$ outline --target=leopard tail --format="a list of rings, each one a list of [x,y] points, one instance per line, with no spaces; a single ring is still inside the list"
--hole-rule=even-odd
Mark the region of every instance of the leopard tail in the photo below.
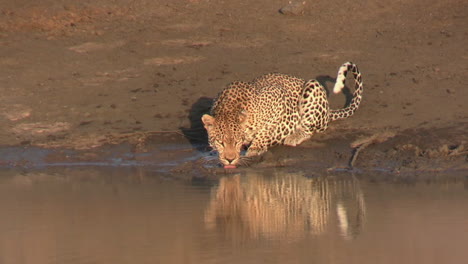
[[[362,98],[363,84],[360,71],[358,69],[357,65],[351,62],[345,62],[340,68],[338,72],[337,79],[333,91],[336,94],[342,91],[345,85],[346,75],[347,77],[347,72],[351,70],[353,74],[355,82],[355,90],[353,94],[353,97],[349,105],[341,109],[331,110],[330,113],[330,121],[346,118],[352,116],[359,106]]]

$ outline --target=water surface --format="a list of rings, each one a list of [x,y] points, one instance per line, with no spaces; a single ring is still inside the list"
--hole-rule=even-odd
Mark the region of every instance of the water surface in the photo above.
[[[355,176],[346,174],[309,178],[300,173],[292,173],[285,170],[249,170],[236,174],[221,176],[215,181],[182,180],[143,168],[104,168],[83,167],[79,168],[52,168],[36,170],[1,169],[0,177],[0,263],[251,263],[464,263],[468,257],[468,193],[464,179],[405,182],[390,180],[380,181],[378,177]]]

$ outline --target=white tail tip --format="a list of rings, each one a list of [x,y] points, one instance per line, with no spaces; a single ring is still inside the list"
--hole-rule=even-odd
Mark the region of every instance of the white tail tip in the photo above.
[[[345,77],[343,73],[340,72],[337,77],[337,79],[335,85],[333,89],[333,92],[336,94],[340,93],[344,87],[344,82],[346,77]]]
[[[353,63],[347,62],[340,66],[338,73],[336,81],[333,91],[336,95],[337,94],[341,92],[345,85],[346,75],[348,68],[348,66],[352,64]]]

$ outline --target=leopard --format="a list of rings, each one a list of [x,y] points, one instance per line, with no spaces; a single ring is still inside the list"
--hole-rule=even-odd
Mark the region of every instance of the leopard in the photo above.
[[[338,109],[330,109],[326,88],[315,79],[306,80],[298,77],[280,73],[269,73],[256,78],[249,82],[235,81],[227,85],[216,97],[209,113],[202,115],[201,120],[208,135],[208,142],[212,149],[218,153],[219,162],[226,168],[236,168],[240,166],[248,166],[260,160],[262,156],[270,147],[278,145],[297,146],[317,133],[324,132],[328,127],[330,122],[352,116],[358,108],[362,100],[363,84],[361,74],[356,64],[349,62],[345,62],[340,66],[333,89],[333,93],[338,94],[344,89],[347,73],[351,71],[354,78],[354,90],[351,100],[345,107]]]

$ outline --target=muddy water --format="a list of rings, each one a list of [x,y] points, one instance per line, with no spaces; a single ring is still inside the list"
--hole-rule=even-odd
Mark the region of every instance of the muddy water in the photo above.
[[[468,193],[465,180],[405,182],[391,180],[381,181],[376,177],[340,175],[309,178],[300,173],[289,173],[283,170],[250,170],[235,174],[221,176],[216,181],[182,180],[149,169],[133,168],[52,168],[28,171],[5,169],[0,170],[0,263],[266,263],[464,263],[468,258]]]

